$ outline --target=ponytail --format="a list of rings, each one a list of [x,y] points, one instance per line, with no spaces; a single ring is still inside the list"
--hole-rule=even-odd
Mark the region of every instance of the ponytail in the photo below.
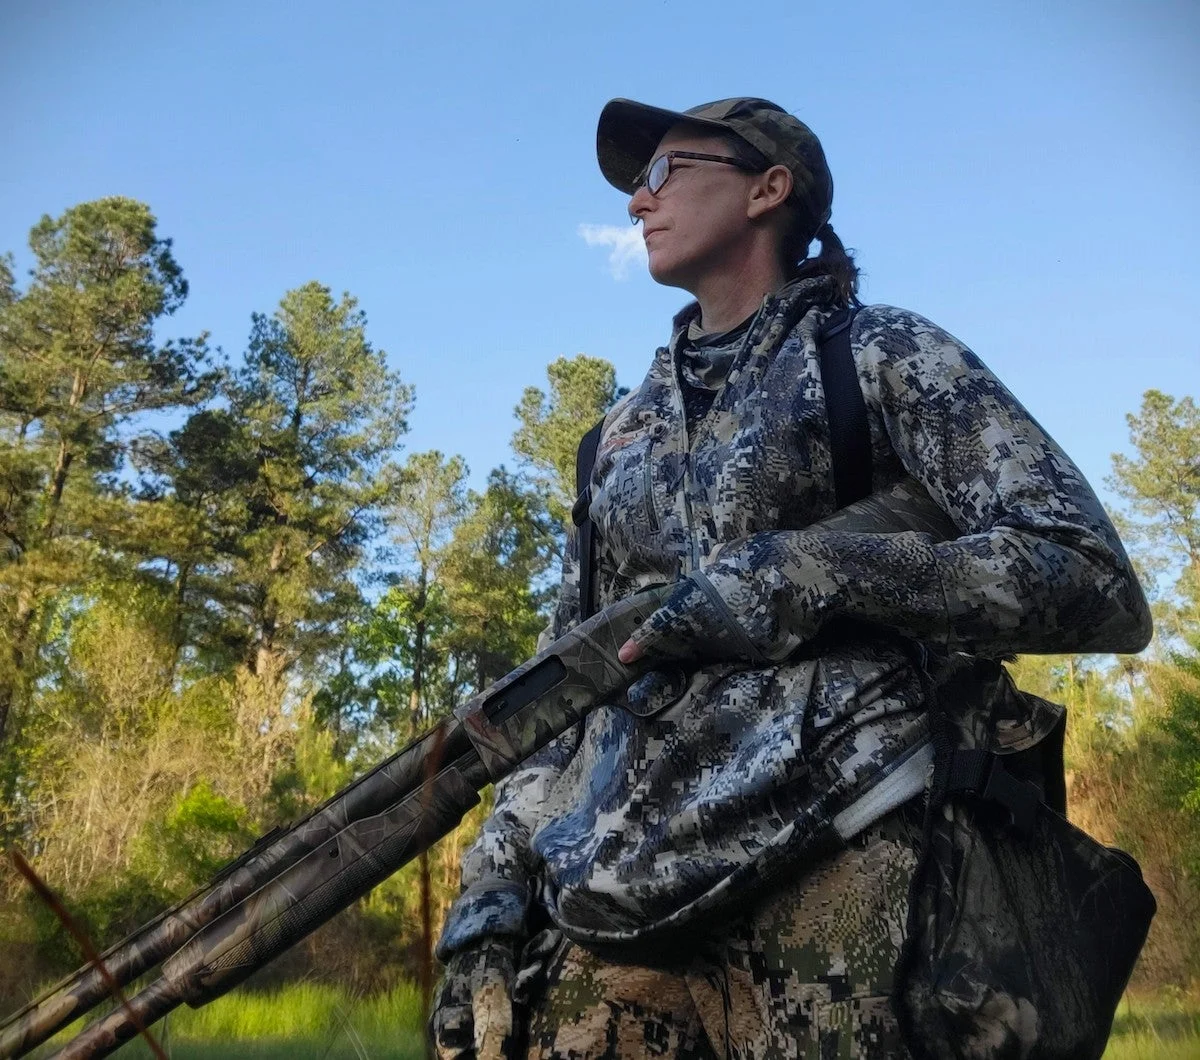
[[[825,221],[817,231],[815,237],[820,243],[820,252],[815,258],[805,257],[796,264],[794,256],[789,255],[788,259],[793,278],[808,278],[828,276],[835,280],[839,302],[848,305],[860,305],[857,295],[860,269],[854,264],[853,253],[847,250],[830,224]],[[797,248],[801,252],[807,252],[807,243]],[[788,248],[785,241],[785,253]]]

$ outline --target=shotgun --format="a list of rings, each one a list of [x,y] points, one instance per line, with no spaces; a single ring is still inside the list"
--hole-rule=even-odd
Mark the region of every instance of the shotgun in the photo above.
[[[449,832],[479,800],[478,791],[514,771],[522,761],[578,722],[595,706],[611,700],[655,664],[650,657],[628,666],[617,661],[617,650],[664,599],[668,585],[611,604],[467,702],[431,730],[353,782],[293,826],[273,829],[202,887],[100,955],[107,974],[122,988],[158,966],[160,973],[124,1005],[89,1025],[55,1054],[55,1060],[105,1057],[183,1002],[196,1008],[224,994],[366,893]],[[86,965],[0,1023],[0,1060],[24,1055],[109,997],[112,990],[96,965]],[[957,535],[953,525],[915,481],[907,479],[844,508],[816,526],[821,530],[875,533],[920,532],[941,540]]]

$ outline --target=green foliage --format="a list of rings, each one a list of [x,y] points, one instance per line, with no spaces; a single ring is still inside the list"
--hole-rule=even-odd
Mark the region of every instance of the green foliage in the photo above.
[[[37,678],[44,608],[53,595],[85,582],[95,573],[98,540],[118,548],[127,525],[128,504],[117,477],[128,445],[120,427],[138,413],[191,407],[211,395],[220,375],[208,366],[204,337],[158,344],[153,333],[155,321],[179,307],[188,289],[167,241],[157,236],[155,219],[144,204],[116,196],[75,206],[58,218],[43,217],[29,235],[36,263],[26,290],[17,292],[7,262],[0,273],[0,555],[0,738],[12,708],[19,709]]]
[[[220,998],[199,1009],[180,1008],[170,1016],[164,1033],[162,1024],[155,1030],[177,1059],[220,1060],[233,1056],[269,1060],[361,1060],[363,1056],[384,1060],[421,1060],[424,1036],[419,991],[411,982],[401,982],[390,990],[363,997],[331,984],[302,982],[267,991],[242,990]],[[121,1056],[150,1057],[144,1043],[134,1042],[122,1050]]]
[[[150,821],[135,841],[132,849],[134,870],[146,875],[160,874],[168,881],[167,886],[173,890],[180,890],[210,878],[223,865],[253,840],[253,835],[245,826],[247,810],[213,789],[210,781],[202,778],[189,790],[172,799],[162,817]]]
[[[575,496],[575,459],[578,445],[584,433],[601,418],[623,392],[617,388],[614,367],[605,360],[580,354],[571,359],[560,357],[548,366],[549,395],[537,387],[526,388],[514,412],[520,424],[512,439],[513,450],[535,470],[535,480],[547,496],[550,515],[561,526],[566,525]]]
[[[1170,741],[1170,757],[1166,764],[1168,789],[1175,795],[1181,808],[1194,817],[1200,827],[1200,656],[1176,654],[1171,657],[1166,675],[1163,713],[1161,720],[1162,729]],[[1196,845],[1189,868],[1200,878],[1200,844]]]
[[[265,816],[267,820],[284,821],[297,819],[340,790],[353,779],[353,770],[343,755],[336,751],[336,734],[322,724],[313,711],[305,711],[296,718],[296,736],[289,759],[282,764],[272,778],[268,802],[270,809]]]
[[[172,1033],[179,1038],[206,1040],[240,1041],[276,1038],[329,1040],[338,1037],[348,1019],[359,1036],[367,1038],[386,1037],[392,1034],[420,1032],[420,1005],[416,990],[411,983],[401,983],[391,990],[366,999],[356,999],[334,986],[316,983],[299,983],[264,993],[246,992],[222,998],[174,1022]]]
[[[449,547],[445,567],[447,609],[451,619],[443,642],[448,653],[472,663],[474,686],[481,689],[533,653],[538,633],[544,627],[543,600],[537,589],[550,564],[554,539],[551,525],[539,494],[523,487],[518,479],[500,468],[492,472],[484,493],[471,495],[471,511],[460,524]]]
[[[389,459],[406,429],[412,391],[386,368],[385,356],[365,339],[365,318],[349,294],[335,303],[328,289],[312,282],[285,295],[273,319],[255,315],[245,364],[230,391],[231,404],[257,462],[255,480],[243,486],[249,516],[228,563],[224,584],[236,587],[233,601],[247,618],[252,649],[247,661],[257,670],[275,652],[286,662],[319,666],[323,654],[337,649],[328,636],[332,620],[357,608],[360,595],[351,575],[374,528],[390,486]]]
[[[1192,397],[1175,398],[1156,390],[1147,390],[1138,414],[1127,414],[1135,456],[1113,455],[1113,472],[1107,482],[1129,505],[1130,511],[1120,522],[1123,537],[1136,548],[1141,569],[1152,586],[1166,574],[1174,581],[1157,612],[1161,633],[1185,637],[1200,625],[1200,409]]]
[[[143,559],[142,574],[172,600],[171,634],[178,660],[209,672],[245,662],[255,672],[277,666],[322,674],[339,655],[344,623],[356,617],[364,607],[357,575],[369,543],[381,530],[384,510],[398,475],[394,460],[411,406],[411,391],[366,338],[366,318],[348,294],[336,302],[327,288],[313,282],[286,293],[273,317],[255,313],[244,361],[221,390],[227,408],[202,408],[166,437],[142,436],[133,448],[140,476],[138,535],[129,547]]]
[[[303,814],[348,782],[363,734],[363,689],[347,630],[370,626],[364,595],[373,548],[416,507],[412,489],[431,469],[416,461],[404,476],[395,461],[412,394],[366,337],[366,318],[349,295],[337,299],[315,282],[286,293],[274,315],[255,314],[244,358],[230,370],[212,367],[203,340],[161,342],[154,330],[187,294],[182,273],[144,205],[112,198],[74,208],[35,227],[33,279],[18,290],[9,257],[0,258],[0,715],[13,717],[0,761],[0,822],[100,944],[110,941],[204,881],[260,831]],[[15,997],[38,975],[67,971],[80,957],[56,920],[0,865],[0,995]],[[406,956],[394,933],[363,914],[325,937],[344,953],[338,960],[302,947],[295,960],[320,960],[352,981],[388,982]],[[410,613],[393,622],[402,678],[411,685]],[[431,583],[421,614],[438,638],[443,587]],[[173,430],[147,434],[137,416],[149,410],[176,414]],[[439,896],[451,890],[449,865],[435,864]],[[371,647],[377,668],[390,657],[379,635]],[[380,731],[376,751],[396,737]],[[446,462],[461,481],[461,460]]]
[[[1200,1000],[1195,996],[1176,987],[1169,986],[1153,994],[1127,993],[1118,1007],[1109,1044],[1104,1054],[1104,1060],[1171,1060],[1195,1057],[1200,1051]]]

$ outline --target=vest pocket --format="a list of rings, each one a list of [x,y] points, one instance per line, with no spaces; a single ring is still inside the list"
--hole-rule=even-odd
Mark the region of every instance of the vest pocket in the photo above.
[[[648,434],[624,445],[608,458],[609,466],[601,478],[603,512],[593,511],[593,517],[600,516],[598,521],[609,538],[633,542],[643,538],[646,530],[655,533],[661,528],[654,496],[653,475],[653,454],[654,438]]]

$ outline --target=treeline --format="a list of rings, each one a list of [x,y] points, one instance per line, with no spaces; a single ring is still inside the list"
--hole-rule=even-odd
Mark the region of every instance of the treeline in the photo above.
[[[1156,626],[1155,644],[1139,657],[1022,657],[1016,668],[1021,686],[1069,707],[1066,749],[1069,815],[1082,828],[1133,853],[1140,861],[1160,907],[1134,978],[1134,986],[1194,991],[1200,987],[1200,408],[1190,396],[1178,399],[1150,389],[1136,414],[1127,415],[1133,454],[1113,456],[1108,485],[1126,504],[1114,517],[1152,600]]]
[[[550,395],[531,387],[522,401],[514,443],[523,470],[492,469],[482,490],[468,489],[468,469],[458,456],[402,452],[415,395],[368,337],[366,317],[353,299],[312,282],[284,294],[274,312],[253,315],[245,348],[234,358],[211,349],[205,335],[163,342],[158,334],[187,295],[186,280],[147,206],[113,197],[44,218],[30,232],[34,265],[27,283],[16,285],[11,258],[0,259],[0,819],[5,845],[18,844],[99,942],[119,936],[200,883],[268,828],[299,815],[531,653],[545,614],[563,534],[561,468],[574,466],[569,424],[594,422],[617,393],[611,365],[583,357],[552,364]],[[433,931],[457,882],[457,839],[451,839],[309,944],[295,959],[359,987],[380,986],[421,964],[420,895],[428,896]],[[0,999],[18,999],[37,983],[78,964],[78,952],[50,912],[33,899],[6,860],[0,868]]]
[[[612,366],[587,356],[549,364],[545,391],[529,386],[515,411],[514,471],[499,465],[475,491],[461,457],[402,449],[415,395],[370,338],[357,303],[314,282],[284,294],[275,310],[253,315],[245,348],[234,358],[212,349],[204,335],[164,342],[160,333],[188,293],[182,271],[145,205],[115,197],[77,206],[31,230],[32,274],[18,286],[10,259],[0,260],[0,823],[5,844],[20,846],[98,942],[110,942],[193,888],[272,825],[298,816],[531,653],[549,610],[570,505],[577,438],[618,395]],[[1131,423],[1134,455],[1114,460],[1112,485],[1127,503],[1123,529],[1155,597],[1161,638],[1142,659],[1028,658],[1017,663],[1025,687],[1069,703],[1072,813],[1087,829],[1130,848],[1143,862],[1162,908],[1140,973],[1147,982],[1186,985],[1200,975],[1200,415],[1193,401],[1149,392]],[[458,858],[477,821],[470,822],[312,938],[264,978],[313,975],[372,992],[428,969],[428,943],[457,887]],[[5,861],[0,867],[0,990],[5,1009],[81,960],[73,942]]]

